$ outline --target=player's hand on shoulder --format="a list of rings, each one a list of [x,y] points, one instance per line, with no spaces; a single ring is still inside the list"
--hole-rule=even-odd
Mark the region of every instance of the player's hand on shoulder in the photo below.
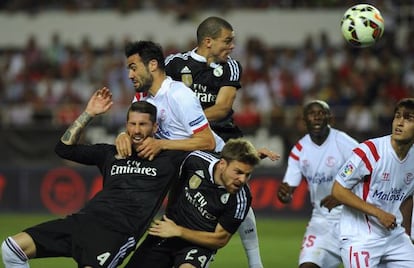
[[[162,151],[162,140],[153,138],[152,137],[148,137],[144,139],[141,145],[137,147],[138,154],[140,157],[148,159],[151,161]]]
[[[336,198],[331,195],[329,195],[327,196],[321,200],[320,205],[322,208],[323,206],[327,208],[329,212],[335,207],[341,205],[341,204]]]
[[[115,141],[115,143],[118,155],[119,156],[122,158],[127,158],[125,157],[131,156],[132,152],[132,144],[130,136],[126,133],[125,132],[121,132],[117,137]]]
[[[284,182],[282,182],[279,187],[277,195],[278,199],[283,203],[288,203],[291,201],[292,197],[292,192],[291,188],[288,183]]]

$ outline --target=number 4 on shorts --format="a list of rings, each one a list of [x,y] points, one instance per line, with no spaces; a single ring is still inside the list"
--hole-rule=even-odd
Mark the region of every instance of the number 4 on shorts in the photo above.
[[[111,254],[108,252],[104,252],[106,253],[103,253],[97,256],[97,259],[100,265],[102,266],[110,256]]]

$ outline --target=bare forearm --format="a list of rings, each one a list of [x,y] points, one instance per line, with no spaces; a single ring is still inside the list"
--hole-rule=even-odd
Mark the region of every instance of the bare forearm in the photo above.
[[[381,210],[375,206],[372,205],[366,202],[353,193],[351,190],[345,188],[339,184],[340,183],[335,182],[332,189],[332,194],[337,200],[343,204],[358,210],[366,214],[376,217],[381,213]]]
[[[225,233],[219,233],[202,231],[198,231],[179,226],[180,232],[179,238],[180,236],[180,238],[199,245],[209,248],[214,249],[218,249],[224,247],[228,242],[231,236],[232,235],[228,235]]]
[[[162,140],[162,149],[165,150],[178,150],[187,151],[202,150],[206,150],[211,151],[215,149],[215,142],[214,138],[210,139],[198,138],[188,138],[190,139],[180,140]]]
[[[62,136],[61,139],[62,142],[67,145],[72,145],[77,143],[81,134],[83,130],[87,125],[93,118],[93,117],[86,112],[83,112],[68,128]]]
[[[226,107],[222,107],[214,105],[204,110],[204,112],[209,122],[210,121],[218,121],[226,117],[229,112],[229,109]]]

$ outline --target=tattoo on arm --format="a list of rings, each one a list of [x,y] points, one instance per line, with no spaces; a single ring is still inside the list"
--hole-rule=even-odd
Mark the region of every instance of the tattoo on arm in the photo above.
[[[62,136],[61,139],[62,142],[67,145],[72,145],[77,143],[81,134],[86,125],[94,118],[84,111],[68,128]]]

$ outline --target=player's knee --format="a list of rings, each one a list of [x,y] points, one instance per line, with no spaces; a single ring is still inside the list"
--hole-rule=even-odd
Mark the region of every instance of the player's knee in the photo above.
[[[178,267],[181,268],[194,268],[196,267],[189,263],[185,263],[183,264],[182,264]]]
[[[4,263],[6,268],[9,267],[15,267],[15,265],[22,265],[18,267],[29,267],[28,265],[26,266],[24,265],[27,264],[28,259],[26,255],[17,243],[10,237],[8,237],[8,238],[4,240],[1,246],[3,262]]]

